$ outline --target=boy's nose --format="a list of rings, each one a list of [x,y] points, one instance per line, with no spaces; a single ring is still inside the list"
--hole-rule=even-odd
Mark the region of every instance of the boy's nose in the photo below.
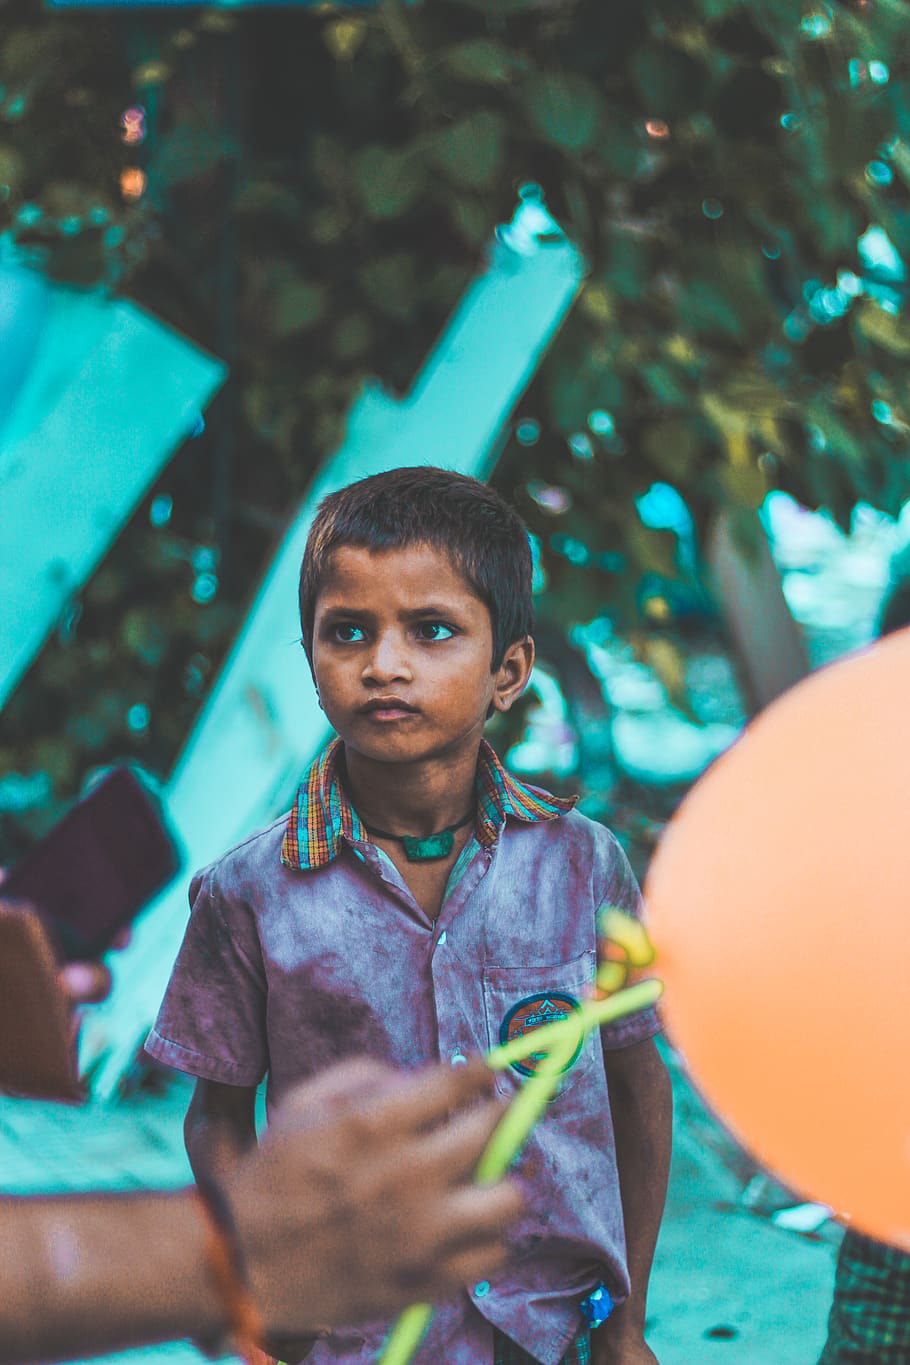
[[[363,672],[363,680],[385,684],[395,679],[410,680],[412,675],[411,668],[405,644],[397,635],[384,634],[377,637],[372,651]]]

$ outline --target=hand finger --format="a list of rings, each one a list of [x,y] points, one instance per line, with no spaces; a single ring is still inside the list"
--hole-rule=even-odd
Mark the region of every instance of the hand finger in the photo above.
[[[64,990],[74,1004],[87,1004],[96,1003],[105,998],[110,989],[111,977],[107,968],[102,963],[74,962],[63,967],[58,975]]]
[[[366,1058],[355,1058],[339,1063],[313,1079],[299,1083],[282,1098],[271,1121],[269,1131],[298,1130],[325,1120],[325,1107],[340,1107],[343,1103],[367,1099],[381,1088],[389,1086],[398,1074],[385,1064]]]
[[[494,1187],[464,1187],[448,1194],[440,1203],[440,1216],[444,1229],[438,1254],[444,1255],[472,1247],[479,1239],[488,1240],[502,1237],[521,1215],[525,1203],[515,1182],[505,1181]]]
[[[465,1065],[453,1068],[438,1066],[407,1075],[396,1085],[372,1097],[369,1115],[375,1126],[385,1128],[389,1134],[404,1134],[424,1129],[448,1117],[451,1113],[490,1094],[493,1088],[493,1075],[479,1058]]]
[[[413,1170],[415,1179],[430,1179],[437,1170],[447,1185],[463,1182],[471,1177],[482,1154],[505,1112],[505,1106],[496,1100],[465,1110],[458,1111],[448,1121],[429,1132],[415,1137],[407,1150],[406,1160]]]

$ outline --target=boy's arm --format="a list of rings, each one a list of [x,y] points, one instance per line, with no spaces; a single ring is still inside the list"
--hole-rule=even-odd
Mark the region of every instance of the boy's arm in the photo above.
[[[624,1048],[608,1049],[604,1054],[614,1131],[627,1249],[627,1258],[632,1289],[629,1298],[612,1313],[611,1317],[591,1334],[591,1365],[647,1365],[657,1359],[643,1340],[647,1287],[665,1200],[672,1138],[672,1092],[668,1073],[652,1038]]]
[[[203,1174],[211,1175],[220,1183],[230,1177],[240,1157],[256,1144],[255,1115],[256,1087],[232,1085],[198,1078],[184,1122],[184,1140],[191,1167],[198,1181]]]
[[[226,1186],[244,1153],[256,1145],[255,1116],[256,1087],[237,1086],[198,1078],[184,1122],[184,1139],[192,1170],[198,1182],[206,1175],[213,1177],[222,1189]],[[270,1355],[283,1360],[298,1360],[306,1356],[317,1339],[311,1334],[270,1332],[264,1344]]]

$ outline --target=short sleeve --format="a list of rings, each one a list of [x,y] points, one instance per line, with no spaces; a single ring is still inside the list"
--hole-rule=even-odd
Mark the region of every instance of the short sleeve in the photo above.
[[[609,907],[616,908],[642,921],[646,919],[642,895],[633,871],[623,848],[611,831],[601,826],[598,837],[595,864],[595,903],[598,910]],[[601,1029],[602,1044],[605,1050],[614,1050],[642,1042],[661,1031],[662,1024],[658,1011],[653,1006],[617,1020]]]
[[[191,915],[156,1022],[144,1046],[155,1060],[199,1078],[241,1086],[257,1085],[268,1068],[265,1013],[266,987],[261,953],[250,910],[235,904],[220,891],[214,868],[196,876],[190,886]]]

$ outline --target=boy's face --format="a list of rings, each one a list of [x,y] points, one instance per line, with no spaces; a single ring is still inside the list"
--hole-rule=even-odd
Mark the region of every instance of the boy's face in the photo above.
[[[490,707],[506,711],[525,688],[533,661],[533,645],[529,639],[510,646],[499,669],[491,673],[493,640],[489,610],[442,551],[423,544],[381,551],[344,546],[334,552],[317,598],[312,637],[313,669],[325,714],[348,748],[380,762],[409,762],[461,751],[478,742]]]

